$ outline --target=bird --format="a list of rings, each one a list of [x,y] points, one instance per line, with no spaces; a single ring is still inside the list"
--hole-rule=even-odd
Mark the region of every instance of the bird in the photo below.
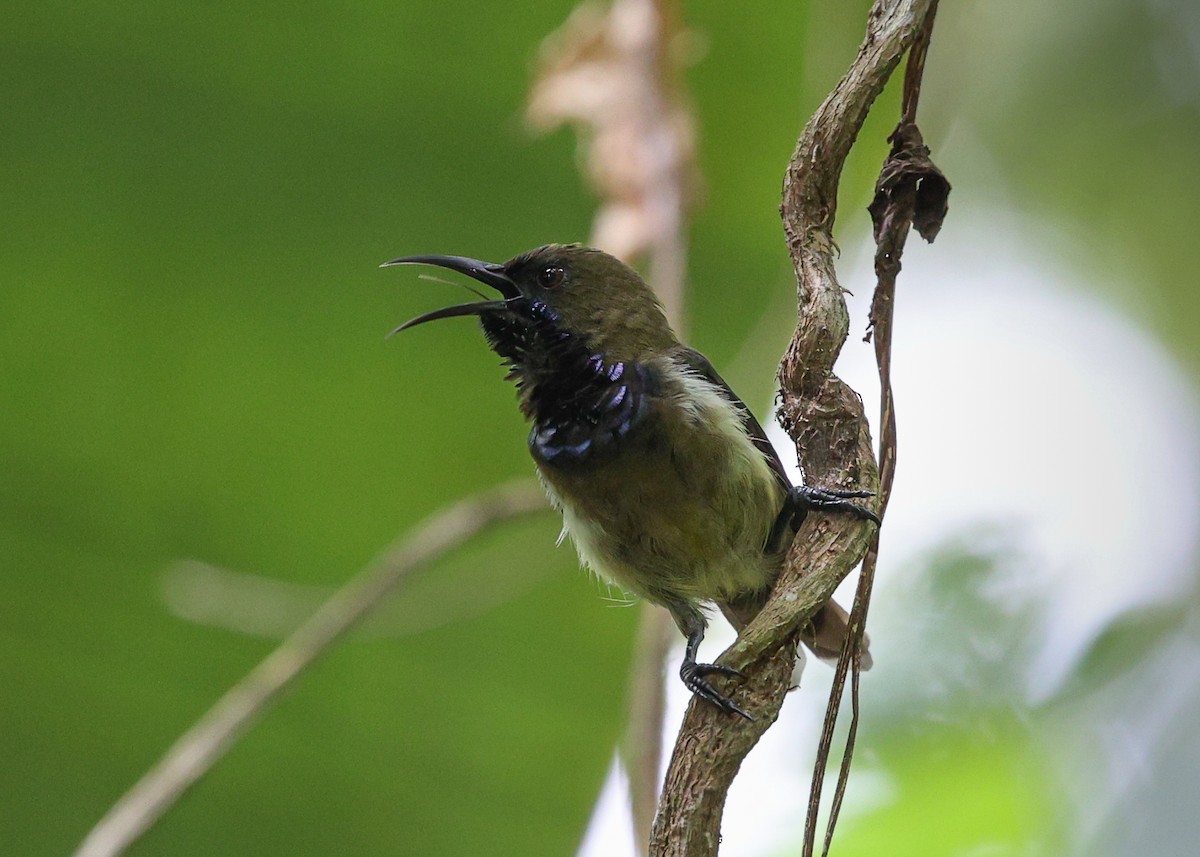
[[[475,315],[489,347],[499,355],[517,389],[520,410],[530,425],[528,445],[540,481],[585,567],[629,593],[667,609],[687,643],[679,677],[694,695],[728,713],[754,719],[708,680],[715,675],[743,675],[731,667],[696,660],[708,623],[705,609],[714,604],[739,631],[766,602],[796,530],[809,511],[847,513],[880,524],[875,511],[852,501],[872,496],[872,492],[794,485],[759,422],[704,355],[678,341],[654,292],[634,269],[603,251],[578,244],[547,244],[497,264],[453,255],[413,255],[387,261],[380,266],[425,265],[456,271],[494,290],[500,297],[470,302],[433,310],[399,325],[391,335],[437,320]],[[848,626],[848,613],[831,598],[800,632],[800,640],[823,660],[838,657]]]

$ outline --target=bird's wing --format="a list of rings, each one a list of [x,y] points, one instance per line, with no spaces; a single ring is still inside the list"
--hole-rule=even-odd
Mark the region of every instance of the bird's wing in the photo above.
[[[793,487],[783,463],[761,426],[747,406],[717,372],[708,359],[700,352],[682,345],[672,351],[670,355],[714,385],[725,398],[737,407],[741,415],[743,426],[752,443],[763,455],[774,474],[778,482],[785,492],[790,492]]]

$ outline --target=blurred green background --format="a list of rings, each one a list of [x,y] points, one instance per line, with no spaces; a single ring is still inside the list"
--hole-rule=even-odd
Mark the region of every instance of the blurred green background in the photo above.
[[[399,254],[443,251],[499,260],[544,242],[586,239],[594,204],[576,172],[575,140],[565,132],[534,140],[520,118],[538,42],[567,16],[569,3],[252,3],[8,3],[0,33],[0,233],[0,843],[4,855],[67,854],[105,810],[215,698],[271,649],[276,640],[182,619],[163,596],[171,565],[184,558],[309,587],[337,586],[405,528],[461,495],[531,471],[511,390],[469,323],[440,325],[385,343],[393,324],[458,296],[448,287],[375,266]],[[314,670],[131,854],[570,854],[580,841],[619,734],[636,611],[611,608],[546,516],[485,539],[444,564],[469,596],[436,620],[351,639]],[[1189,2],[943,3],[929,66],[921,126],[956,189],[943,242],[953,242],[955,206],[986,199],[1049,226],[1038,240],[1095,287],[1097,295],[1154,332],[1195,383],[1200,299],[1193,257],[1200,183],[1200,17]],[[697,114],[705,199],[690,236],[689,336],[759,409],[769,401],[774,362],[789,334],[791,277],[776,209],[782,171],[803,121],[844,69],[861,36],[867,2],[685,3],[698,50],[687,80]],[[1071,836],[1053,802],[1065,792],[1029,737],[1028,714],[994,699],[924,736],[930,752],[880,722],[874,759],[917,790],[846,831],[845,854],[955,854],[998,842],[1006,854]],[[859,244],[869,225],[864,210],[897,111],[894,89],[878,104],[843,180],[842,244]],[[1113,645],[1123,660],[1088,660],[1092,688],[1134,669],[1147,650]],[[470,599],[472,575],[513,582]],[[1186,620],[1154,623],[1148,648]]]

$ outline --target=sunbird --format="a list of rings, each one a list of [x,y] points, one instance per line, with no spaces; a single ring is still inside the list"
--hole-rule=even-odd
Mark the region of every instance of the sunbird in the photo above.
[[[501,296],[434,310],[402,323],[393,334],[438,319],[476,315],[490,348],[501,357],[517,387],[520,410],[531,426],[527,443],[542,484],[584,566],[628,592],[667,609],[687,641],[679,676],[692,693],[727,712],[753,718],[709,682],[711,675],[742,675],[728,666],[696,661],[707,623],[702,606],[715,603],[739,631],[765,604],[796,530],[809,510],[848,513],[880,523],[874,511],[850,501],[871,496],[871,492],[792,485],[781,461],[756,418],[702,354],[678,341],[655,294],[634,269],[605,252],[576,244],[548,244],[498,264],[459,256],[421,255],[397,258],[380,266],[431,265],[459,272],[495,290]],[[847,631],[846,611],[830,599],[801,632],[801,641],[821,658],[837,658]]]

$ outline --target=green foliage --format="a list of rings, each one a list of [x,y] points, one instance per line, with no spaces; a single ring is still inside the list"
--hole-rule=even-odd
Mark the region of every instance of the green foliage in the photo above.
[[[888,803],[863,818],[848,821],[838,837],[837,852],[845,857],[877,855],[882,853],[942,857],[973,853],[997,856],[1031,854],[1031,844],[1045,838],[1048,821],[1045,784],[1030,779],[1036,769],[1026,742],[1017,733],[982,742],[977,736],[939,734],[935,740],[910,740],[877,760],[888,775]]]

